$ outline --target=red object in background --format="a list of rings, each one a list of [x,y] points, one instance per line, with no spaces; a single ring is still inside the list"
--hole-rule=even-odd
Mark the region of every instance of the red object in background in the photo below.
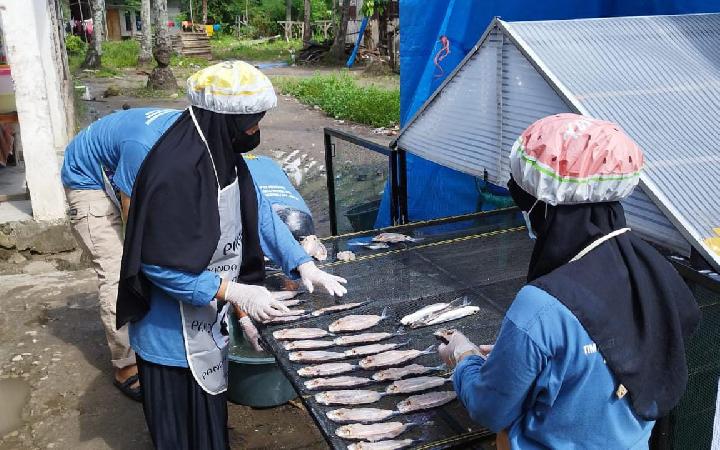
[[[176,26],[175,25],[174,21],[168,21],[167,24],[167,26],[172,28],[172,27]]]

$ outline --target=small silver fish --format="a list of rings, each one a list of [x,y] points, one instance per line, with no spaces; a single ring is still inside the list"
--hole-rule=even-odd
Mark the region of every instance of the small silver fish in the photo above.
[[[379,371],[372,375],[373,380],[378,381],[392,381],[399,380],[407,376],[414,375],[423,375],[427,373],[439,370],[443,370],[446,366],[442,365],[434,367],[429,367],[418,364],[412,364],[407,366],[395,368],[390,368]]]
[[[410,343],[410,341],[401,343],[374,344],[366,345],[352,348],[344,352],[347,357],[358,357],[370,355],[392,350]]]
[[[327,412],[326,415],[331,421],[338,423],[368,423],[382,421],[387,419],[397,414],[397,411],[375,408],[343,408],[339,409],[333,410]]]
[[[287,340],[310,339],[314,339],[332,335],[328,331],[318,328],[288,328],[286,329],[278,330],[273,332],[273,337],[278,340]]]
[[[362,442],[354,443],[348,446],[348,450],[397,450],[406,448],[416,442],[412,439],[403,439],[401,440],[388,440],[373,442]]]
[[[356,260],[356,255],[351,251],[341,251],[336,254],[336,258],[337,260],[347,262]]]
[[[330,324],[329,329],[332,332],[336,332],[359,331],[374,327],[374,326],[387,317],[387,308],[385,308],[381,315],[351,315],[343,317]]]
[[[327,348],[335,346],[334,341],[322,340],[295,340],[297,341],[286,342],[283,346],[287,351],[300,350],[305,350],[320,349]]]
[[[424,307],[417,311],[413,313],[407,315],[403,317],[400,321],[402,325],[408,325],[421,320],[426,317],[436,312],[443,310],[449,306],[449,303],[436,303]]]
[[[376,333],[365,333],[354,335],[348,335],[337,337],[334,341],[336,345],[341,346],[346,346],[365,343],[371,343],[378,342],[392,337],[396,334],[384,332],[378,332]]]
[[[361,440],[366,440],[372,442],[395,438],[407,430],[410,424],[405,424],[401,422],[384,422],[386,423],[364,424],[352,424],[340,426],[336,430],[336,435],[344,439]]]
[[[372,238],[372,242],[390,243],[411,242],[415,242],[421,239],[416,239],[400,233],[380,233]]]
[[[342,362],[344,363],[328,363],[303,367],[297,371],[298,375],[305,377],[320,377],[336,375],[351,372],[358,369],[358,365]]]
[[[288,357],[290,361],[299,362],[312,362],[329,361],[342,359],[346,358],[344,353],[324,351],[296,351],[289,353]]]
[[[325,388],[350,387],[364,385],[372,383],[374,381],[366,377],[347,376],[337,376],[339,377],[325,378],[316,378],[304,382],[304,384],[307,389],[314,390]]]
[[[268,325],[285,323],[289,323],[303,319],[306,316],[300,315],[287,315],[283,316],[279,316],[263,322],[261,323]]]
[[[315,399],[318,403],[326,405],[354,405],[374,403],[380,400],[385,394],[377,391],[369,390],[338,390],[334,391],[328,391],[316,394]]]
[[[374,355],[367,356],[359,361],[360,367],[364,369],[370,369],[389,366],[393,366],[401,364],[416,358],[422,355],[428,354],[434,352],[434,346],[431,346],[422,351],[413,349],[411,350],[393,350]]]
[[[397,410],[401,413],[405,414],[411,412],[429,409],[441,406],[454,400],[457,396],[454,391],[441,391],[437,392],[433,392],[411,396],[402,401],[397,404]]]
[[[418,377],[399,380],[394,382],[385,389],[388,394],[408,394],[423,391],[441,386],[451,380],[450,379],[436,376],[421,376],[423,377]]]
[[[319,309],[312,312],[312,316],[319,316],[327,313],[340,311],[352,309],[361,306],[365,304],[365,302],[357,302],[355,303],[349,303],[331,306]]]
[[[412,325],[414,329],[420,326],[429,326],[447,322],[460,319],[477,313],[480,311],[480,307],[474,306],[466,306],[451,310],[446,311],[435,317],[429,320],[425,324],[417,326]]]

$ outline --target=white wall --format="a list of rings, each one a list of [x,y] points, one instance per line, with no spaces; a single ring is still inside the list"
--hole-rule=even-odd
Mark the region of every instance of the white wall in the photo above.
[[[26,170],[26,178],[31,197],[34,219],[39,220],[57,220],[65,217],[65,197],[59,174],[58,153],[62,151],[68,140],[68,118],[65,111],[62,58],[57,52],[59,44],[50,17],[49,1],[45,0],[0,0],[0,19],[16,92],[16,103]]]

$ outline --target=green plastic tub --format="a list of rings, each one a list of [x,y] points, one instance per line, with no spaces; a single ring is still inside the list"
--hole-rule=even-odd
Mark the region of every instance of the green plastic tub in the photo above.
[[[234,403],[252,407],[266,408],[281,405],[297,397],[297,393],[279,368],[273,356],[264,352],[258,353],[248,345],[234,316],[231,317],[228,388],[228,399]]]

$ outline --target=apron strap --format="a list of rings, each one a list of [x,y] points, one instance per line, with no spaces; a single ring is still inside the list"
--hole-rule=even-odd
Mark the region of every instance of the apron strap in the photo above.
[[[626,227],[614,231],[596,240],[590,244],[575,256],[570,262],[574,262],[580,259],[599,246],[605,242],[630,230],[631,229]]]
[[[196,129],[207,150],[209,156],[211,160],[217,184],[219,191],[221,187],[214,160],[208,144],[203,132],[197,121],[193,111],[193,107],[189,106],[190,115],[194,123]]]

